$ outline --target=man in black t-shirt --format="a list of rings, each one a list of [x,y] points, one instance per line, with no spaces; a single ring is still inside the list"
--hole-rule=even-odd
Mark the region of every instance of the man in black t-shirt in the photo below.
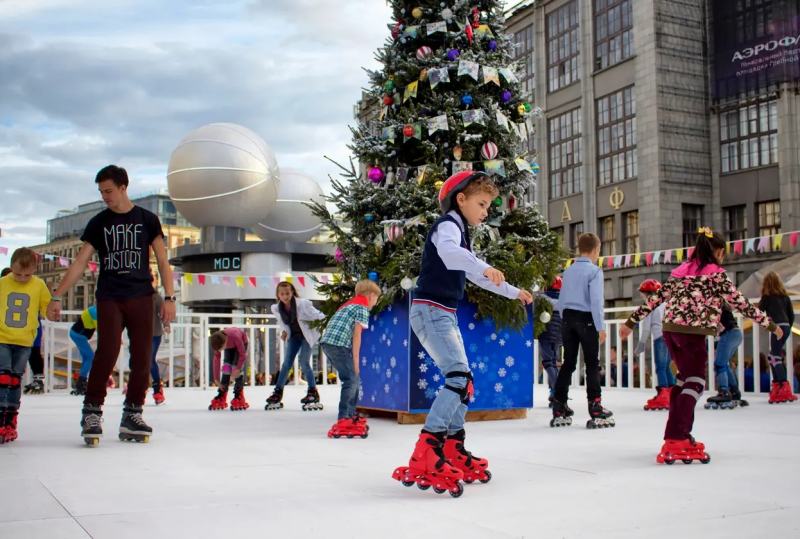
[[[89,376],[81,422],[83,439],[90,445],[96,445],[102,435],[101,421],[102,407],[106,394],[106,382],[118,357],[123,329],[127,329],[131,354],[131,370],[120,428],[120,438],[126,440],[147,441],[153,430],[142,420],[142,409],[148,384],[153,328],[153,289],[149,263],[151,247],[155,254],[166,295],[161,315],[164,323],[169,324],[175,317],[175,301],[172,276],[160,221],[155,214],[133,204],[127,195],[128,177],[125,169],[111,164],[98,172],[95,181],[107,208],[91,219],[80,238],[84,244],[54,294],[48,309],[48,319],[58,320],[61,312],[60,297],[80,278],[93,254],[97,252],[99,260],[99,275],[96,293],[98,320],[98,343],[94,361]]]

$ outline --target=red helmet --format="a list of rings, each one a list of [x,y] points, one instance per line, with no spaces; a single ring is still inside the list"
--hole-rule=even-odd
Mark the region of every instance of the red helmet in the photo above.
[[[438,195],[438,199],[442,213],[446,213],[452,209],[455,196],[467,186],[472,181],[479,178],[488,176],[484,172],[467,170],[456,173],[448,178],[441,187]]]
[[[662,286],[658,280],[654,279],[648,279],[643,281],[639,287],[639,291],[646,294],[651,294],[657,292]]]
[[[563,281],[561,276],[557,275],[554,279],[549,288],[553,290],[560,291],[562,287]]]

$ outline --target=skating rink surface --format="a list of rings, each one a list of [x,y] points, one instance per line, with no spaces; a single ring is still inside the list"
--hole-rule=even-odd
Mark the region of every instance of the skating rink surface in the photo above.
[[[266,412],[262,408],[269,388],[261,387],[246,392],[252,407],[247,412],[207,411],[213,391],[167,389],[167,403],[156,409],[149,394],[145,417],[156,431],[149,444],[124,443],[116,439],[122,398],[118,390],[110,394],[106,408],[105,437],[98,448],[85,447],[79,435],[80,398],[61,394],[23,396],[19,440],[0,448],[0,538],[164,538],[415,537],[568,537],[573,538],[800,537],[800,403],[768,406],[765,397],[752,398],[750,408],[717,411],[698,409],[694,431],[712,456],[711,464],[656,465],[655,457],[661,442],[666,412],[643,412],[642,405],[651,391],[607,389],[603,403],[615,412],[618,425],[614,429],[586,430],[586,404],[579,392],[573,392],[576,421],[571,427],[550,429],[544,391],[538,391],[536,406],[525,420],[468,423],[468,446],[476,455],[488,457],[494,477],[490,483],[467,485],[461,499],[405,487],[390,478],[394,468],[407,463],[420,426],[401,426],[389,419],[371,419],[369,439],[328,439],[325,434],[335,418],[338,387],[322,387],[323,412],[301,412],[299,402],[305,388],[287,387],[282,411]]]

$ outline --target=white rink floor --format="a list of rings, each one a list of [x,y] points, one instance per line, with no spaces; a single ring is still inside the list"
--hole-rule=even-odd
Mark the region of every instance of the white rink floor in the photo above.
[[[800,536],[800,404],[769,406],[764,396],[751,399],[752,407],[730,411],[698,410],[695,431],[712,456],[712,463],[668,466],[655,464],[666,415],[640,409],[650,392],[607,390],[604,401],[617,415],[617,428],[591,431],[584,428],[586,413],[583,399],[571,401],[578,421],[570,428],[550,429],[543,390],[536,397],[537,406],[526,420],[469,423],[468,445],[477,455],[489,457],[494,478],[488,485],[468,485],[460,499],[404,487],[390,477],[395,467],[406,463],[420,427],[373,418],[369,438],[330,440],[325,435],[336,414],[337,386],[323,388],[324,412],[300,412],[301,388],[287,388],[282,412],[264,412],[265,387],[247,392],[252,408],[244,413],[206,411],[213,391],[167,390],[167,405],[157,408],[149,403],[145,416],[156,432],[148,445],[118,442],[116,435],[122,397],[118,391],[110,395],[105,423],[106,437],[99,448],[85,447],[79,435],[80,398],[65,395],[23,396],[19,440],[0,448],[0,538],[171,538],[404,537],[610,537],[651,538]]]

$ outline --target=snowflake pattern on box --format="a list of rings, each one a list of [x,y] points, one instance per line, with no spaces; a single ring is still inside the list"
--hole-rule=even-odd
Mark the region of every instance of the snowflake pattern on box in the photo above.
[[[406,298],[370,320],[370,328],[363,333],[361,382],[364,389],[359,405],[370,408],[417,412],[427,412],[438,392],[444,388],[445,379],[433,360],[427,353],[411,330],[408,322],[409,300]],[[475,394],[469,408],[473,410],[485,410],[533,407],[533,348],[528,344],[532,339],[533,330],[531,322],[519,332],[511,330],[495,330],[492,320],[477,320],[475,306],[465,302],[459,307],[457,315],[467,355],[474,378]]]

